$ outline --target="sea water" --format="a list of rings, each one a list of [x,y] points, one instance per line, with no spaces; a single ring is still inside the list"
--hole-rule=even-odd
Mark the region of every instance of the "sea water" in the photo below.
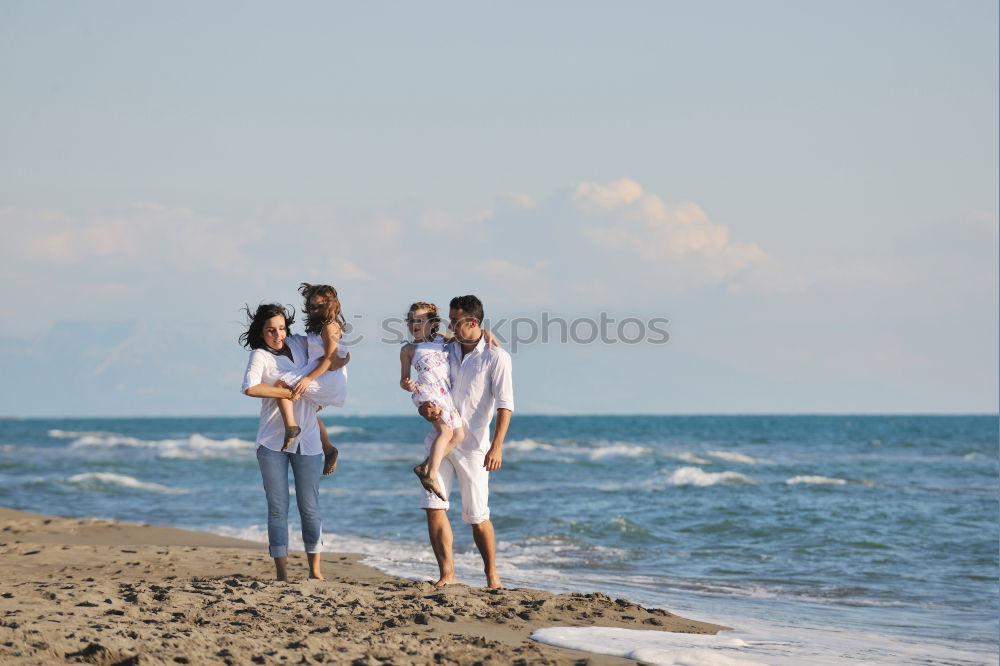
[[[998,662],[998,472],[998,417],[987,416],[513,416],[501,470],[491,475],[491,505],[498,541],[499,570],[506,586],[603,593],[734,627],[703,645],[681,639],[649,645],[633,635],[631,655],[659,663],[908,663],[965,664]],[[253,450],[257,418],[0,420],[0,505],[64,516],[87,516],[163,524],[266,542],[265,502]],[[416,416],[345,418],[334,412],[325,419],[341,455],[337,473],[320,481],[325,543],[328,550],[363,553],[368,563],[394,575],[423,580],[436,578],[412,466],[419,461],[426,424]],[[458,579],[473,586],[483,584],[481,559],[455,511]],[[587,649],[588,641],[617,646],[618,637],[555,631],[538,639]],[[294,508],[292,543],[301,545]]]

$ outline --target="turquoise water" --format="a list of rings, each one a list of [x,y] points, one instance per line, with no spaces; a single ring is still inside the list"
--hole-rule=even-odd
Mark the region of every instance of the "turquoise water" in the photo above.
[[[555,417],[514,415],[502,470],[493,476],[491,502],[504,584],[558,590],[598,591],[733,625],[744,621],[788,637],[801,628],[836,628],[845,645],[863,651],[885,637],[923,646],[933,663],[997,663],[999,477],[997,416],[827,416]],[[0,505],[65,516],[90,516],[156,523],[264,540],[264,501],[253,451],[256,418],[10,420],[0,422]],[[417,459],[426,427],[418,417],[333,417],[326,421],[342,454],[339,472],[321,482],[326,547],[364,553],[376,567],[411,578],[430,578],[435,572],[417,502],[419,485],[409,470]],[[467,530],[458,526],[456,541],[462,582],[481,584],[480,568]],[[901,653],[878,660],[907,664],[915,657]],[[844,663],[861,658],[847,650]]]

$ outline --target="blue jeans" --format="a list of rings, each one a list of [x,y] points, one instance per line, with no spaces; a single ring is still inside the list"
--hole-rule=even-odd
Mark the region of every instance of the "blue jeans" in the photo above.
[[[307,553],[321,552],[321,520],[319,512],[319,498],[318,485],[324,463],[324,455],[303,455],[296,453],[275,451],[264,446],[257,446],[256,454],[262,477],[268,508],[268,529],[269,553],[272,558],[288,557],[288,521],[289,499],[288,466],[291,466],[295,485],[297,506],[299,511],[304,548]]]

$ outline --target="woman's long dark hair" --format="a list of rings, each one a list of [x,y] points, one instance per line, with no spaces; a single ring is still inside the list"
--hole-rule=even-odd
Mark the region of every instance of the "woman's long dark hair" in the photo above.
[[[285,321],[286,328],[290,335],[290,328],[294,321],[294,309],[283,306],[279,304],[272,303],[268,304],[260,304],[252,315],[248,304],[244,309],[246,313],[248,326],[247,330],[239,336],[239,340],[242,346],[252,349],[268,348],[263,338],[263,330],[265,322],[270,318],[281,315]]]

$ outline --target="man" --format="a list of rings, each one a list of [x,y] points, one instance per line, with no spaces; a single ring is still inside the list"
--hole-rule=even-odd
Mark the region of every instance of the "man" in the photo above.
[[[466,425],[466,437],[442,462],[440,472],[445,498],[449,496],[457,478],[462,499],[462,520],[471,525],[474,540],[483,559],[488,588],[502,587],[495,561],[495,538],[488,505],[488,474],[501,468],[502,449],[513,408],[512,376],[510,355],[500,348],[488,345],[483,337],[483,305],[475,295],[454,297],[450,302],[449,327],[455,335],[448,347],[452,398]],[[450,503],[425,490],[421,506],[426,512],[429,537],[439,568],[440,577],[436,585],[456,583],[453,556],[453,534],[447,513]],[[431,403],[423,403],[419,411],[429,422],[436,422],[441,410]],[[496,424],[491,440],[489,428],[495,410]],[[425,444],[429,445],[434,436],[433,430]]]

